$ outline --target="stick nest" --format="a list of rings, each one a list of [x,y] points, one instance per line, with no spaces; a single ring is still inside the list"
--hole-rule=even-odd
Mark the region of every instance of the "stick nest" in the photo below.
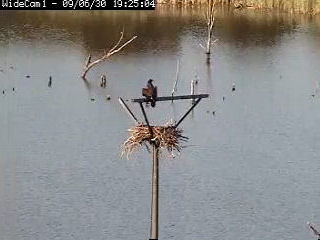
[[[171,125],[165,126],[151,126],[153,134],[152,137],[147,125],[138,124],[140,125],[132,127],[128,129],[129,133],[129,137],[122,146],[122,155],[126,154],[127,156],[139,148],[142,144],[153,143],[163,149],[167,149],[171,153],[175,150],[180,152],[182,147],[180,142],[185,142],[189,139],[181,134],[184,131]]]

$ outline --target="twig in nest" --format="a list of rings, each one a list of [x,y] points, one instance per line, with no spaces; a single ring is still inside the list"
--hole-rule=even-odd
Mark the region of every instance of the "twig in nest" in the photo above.
[[[133,127],[128,130],[130,135],[128,139],[124,143],[122,147],[122,155],[126,154],[127,156],[140,147],[144,143],[152,143],[156,144],[161,148],[167,149],[170,153],[176,150],[180,152],[181,148],[181,141],[187,142],[188,138],[182,135],[182,130],[175,127],[171,125],[165,126],[151,126],[153,134],[152,137],[147,125],[140,124]]]

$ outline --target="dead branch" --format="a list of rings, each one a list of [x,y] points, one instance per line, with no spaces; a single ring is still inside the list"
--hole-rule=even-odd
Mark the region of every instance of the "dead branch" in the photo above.
[[[316,228],[315,230],[315,228],[312,224],[308,222],[309,223],[307,223],[309,227],[318,238],[319,239],[320,239],[320,235],[319,230],[318,232]]]
[[[135,39],[138,37],[136,36],[134,36],[130,39],[121,45],[122,39],[123,41],[124,32],[123,30],[120,34],[120,37],[117,43],[108,51],[105,48],[104,53],[104,55],[98,59],[94,61],[91,62],[91,55],[89,55],[85,65],[83,71],[82,75],[81,75],[84,80],[86,76],[86,75],[91,68],[100,63],[106,60],[114,54],[120,51],[129,44]]]
[[[173,87],[171,94],[173,97],[174,95],[174,94],[177,90],[177,85],[179,77],[180,62],[181,61],[177,60],[177,66],[176,73],[176,77]],[[172,101],[173,103],[173,100]]]
[[[86,68],[91,62],[91,54],[89,54],[86,61],[86,66],[85,64]]]
[[[215,10],[216,0],[207,0],[207,5],[208,3],[206,15],[207,25],[207,39],[206,50],[206,54],[208,54],[208,56],[211,52],[212,39],[213,29],[215,21],[214,12]]]

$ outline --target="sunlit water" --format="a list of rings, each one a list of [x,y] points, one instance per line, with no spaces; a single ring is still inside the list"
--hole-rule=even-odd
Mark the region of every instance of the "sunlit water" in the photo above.
[[[196,93],[209,93],[211,98],[202,100],[192,115],[185,120],[181,126],[190,139],[180,156],[173,158],[163,151],[160,170],[160,239],[206,239],[271,240],[290,239],[301,240],[314,239],[306,225],[307,220],[320,225],[320,149],[320,89],[320,21],[314,18],[268,13],[254,13],[221,11],[217,14],[215,36],[218,40],[209,67],[199,43],[204,44],[206,25],[200,10],[185,10],[163,8],[151,12],[0,12],[0,240],[57,240],[148,239],[149,227],[151,161],[148,152],[143,148],[128,159],[120,157],[121,145],[127,137],[127,129],[134,124],[120,107],[117,98],[121,96],[127,99],[140,96],[141,89],[149,78],[154,78],[161,95],[170,95],[176,73],[176,62],[180,60],[180,73],[177,94],[190,94],[190,80],[200,78]],[[95,57],[100,55],[105,46],[110,47],[116,40],[124,26],[126,39],[137,34],[137,39],[122,52],[89,72],[87,84],[79,77],[89,51]],[[158,103],[156,109],[147,109],[153,124],[161,124],[173,119],[177,120],[191,106],[189,101]],[[107,88],[101,88],[99,84],[101,74],[107,74]],[[137,116],[142,119],[138,106],[129,103]],[[52,87],[48,88],[49,75],[53,78]],[[236,84],[236,91],[231,93],[232,83]],[[106,100],[107,95],[111,96],[111,101]]]

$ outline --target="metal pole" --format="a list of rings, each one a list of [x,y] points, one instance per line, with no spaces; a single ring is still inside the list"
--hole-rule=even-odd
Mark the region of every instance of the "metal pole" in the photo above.
[[[157,240],[158,238],[158,213],[159,209],[158,208],[159,180],[159,145],[158,147],[156,143],[153,143],[153,157],[152,178],[152,191],[151,212],[151,219],[150,236],[150,240]]]
[[[133,113],[128,106],[121,97],[119,97],[119,101],[121,105],[126,111],[131,118],[138,124],[139,122],[135,115]],[[151,152],[148,145],[145,142],[144,144],[148,152],[151,153]]]
[[[126,110],[128,114],[133,120],[134,121],[137,123],[138,123],[138,119],[136,117],[124,101],[121,97],[119,97],[119,101],[122,107]]]
[[[153,132],[152,128],[149,123],[146,113],[143,106],[142,102],[139,103],[140,106],[144,117],[149,130],[152,138],[153,138]]]
[[[196,106],[201,100],[201,98],[199,98],[192,106],[183,116],[178,122],[177,124],[176,122],[175,128],[179,126],[180,124],[185,118]]]

